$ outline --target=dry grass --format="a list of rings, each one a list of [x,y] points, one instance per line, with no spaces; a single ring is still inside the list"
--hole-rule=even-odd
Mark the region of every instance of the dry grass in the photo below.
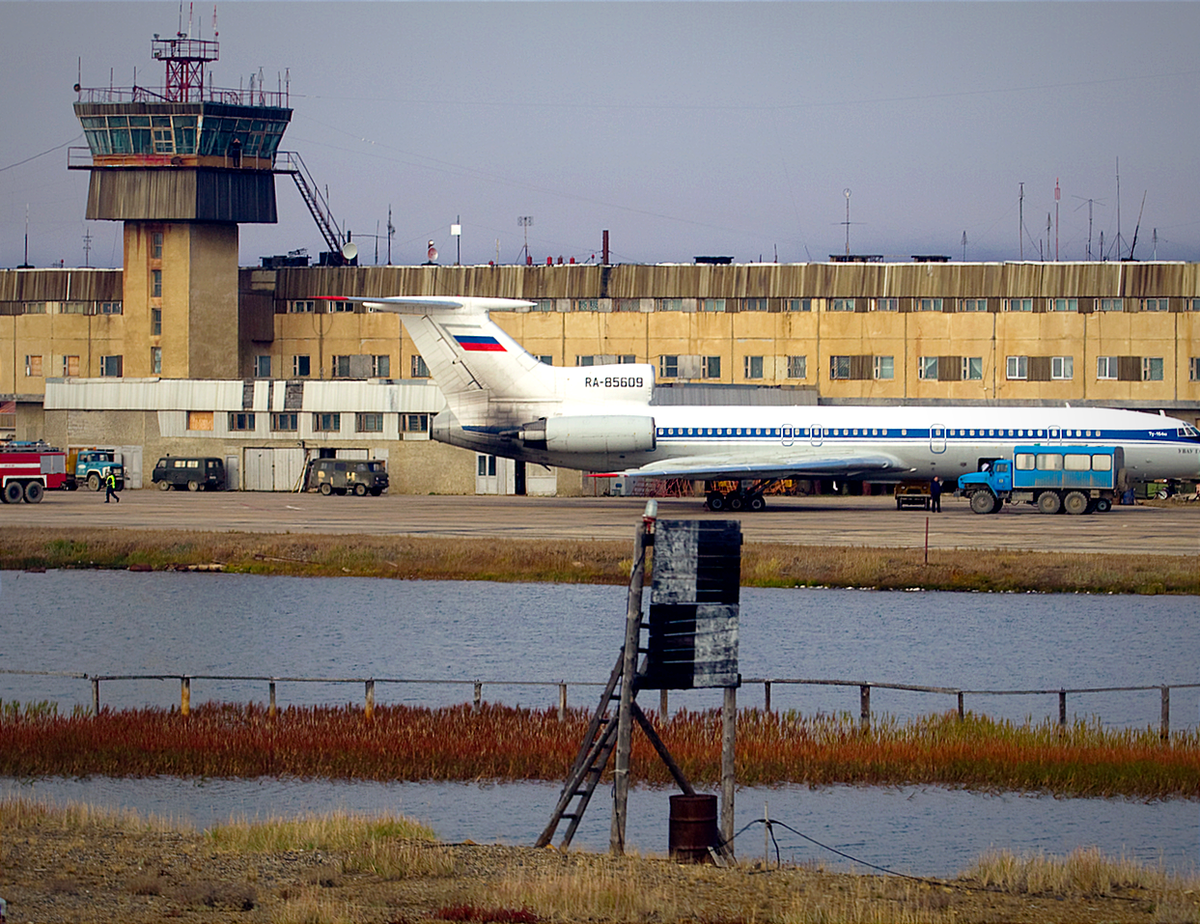
[[[44,803],[11,797],[0,798],[0,831],[9,832],[28,829],[53,830],[64,833],[81,832],[101,826],[117,832],[142,833],[190,832],[195,831],[189,823],[162,817],[154,814],[142,815],[132,810],[112,810],[75,802],[62,806],[52,807]]]
[[[222,532],[61,530],[12,527],[0,529],[0,568],[127,568],[134,565],[159,569],[216,562],[233,572],[306,576],[367,576],[395,578],[622,584],[629,580],[629,544],[616,541],[558,541],[424,538],[365,536],[310,536]],[[1195,557],[1115,554],[1059,554],[937,550],[926,565],[922,549],[813,547],[751,542],[743,548],[743,584],[747,586],[809,586],[897,588],[918,587],[941,590],[1200,594],[1200,571]]]
[[[1161,893],[1173,892],[1194,893],[1200,889],[1200,877],[1187,877],[1168,873],[1160,866],[1151,866],[1125,857],[1113,858],[1104,855],[1097,847],[1077,849],[1065,857],[1047,856],[1043,854],[1016,855],[1006,850],[989,850],[961,875],[963,879],[977,882],[984,886],[1015,894],[1079,895],[1097,897],[1127,894],[1133,889]]]

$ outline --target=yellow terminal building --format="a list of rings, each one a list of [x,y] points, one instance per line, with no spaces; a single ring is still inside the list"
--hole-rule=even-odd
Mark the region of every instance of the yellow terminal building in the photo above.
[[[123,269],[0,269],[0,439],[43,439],[64,449],[101,445],[122,451],[129,486],[147,485],[154,460],[166,454],[222,457],[234,488],[294,490],[307,461],[318,456],[386,459],[393,492],[592,493],[597,485],[577,472],[547,473],[428,441],[429,419],[444,402],[396,315],[329,300],[329,296],[462,295],[526,299],[533,307],[493,316],[530,353],[554,365],[648,362],[657,369],[656,403],[825,405],[858,404],[1092,405],[1157,410],[1200,424],[1200,264],[1147,262],[954,263],[945,258],[831,258],[831,263],[749,264],[701,261],[667,265],[346,266],[332,221],[280,143],[291,115],[285,91],[216,91],[204,86],[204,64],[216,58],[216,44],[182,36],[154,42],[153,55],[168,66],[164,91],[80,90],[75,105],[89,148],[71,152],[67,166],[91,172],[86,218],[124,222]],[[324,265],[238,266],[238,224],[276,221],[275,178],[281,173],[294,180],[331,248]]]

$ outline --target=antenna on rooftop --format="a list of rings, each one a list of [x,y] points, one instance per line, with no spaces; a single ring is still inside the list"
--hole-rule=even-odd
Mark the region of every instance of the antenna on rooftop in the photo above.
[[[846,214],[845,225],[846,229],[845,236],[845,252],[846,256],[850,256],[849,230],[850,232],[850,200],[852,193],[851,188],[845,188],[843,191],[846,201]]]
[[[1081,205],[1077,207],[1076,211],[1082,207],[1085,201],[1089,210],[1089,229],[1087,245],[1087,261],[1093,260],[1092,253],[1093,203],[1104,205],[1104,200],[1082,197],[1077,195],[1073,197],[1081,200]],[[1101,240],[1101,251],[1103,248],[1103,244]]]

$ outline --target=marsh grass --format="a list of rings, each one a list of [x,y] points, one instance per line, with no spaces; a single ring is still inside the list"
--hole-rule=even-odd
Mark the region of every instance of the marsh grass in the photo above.
[[[119,832],[140,833],[148,832],[163,833],[184,831],[190,833],[195,830],[190,824],[154,814],[142,815],[132,810],[113,810],[76,802],[57,807],[43,802],[7,796],[0,800],[0,831],[9,832],[30,829],[51,830],[63,833],[78,833],[102,827]]]
[[[282,534],[80,529],[71,531],[10,527],[0,529],[0,568],[126,568],[137,563],[157,570],[219,562],[226,571],[269,575],[386,577],[390,578],[612,584],[628,582],[630,544],[616,541],[548,541],[354,535],[308,536]],[[1195,556],[1104,554],[1054,554],[1012,551],[935,550],[925,563],[923,549],[797,546],[778,543],[747,543],[743,548],[742,574],[744,586],[790,587],[817,586],[898,589],[917,587],[937,590],[1079,592],[1138,594],[1200,594],[1200,569]]]

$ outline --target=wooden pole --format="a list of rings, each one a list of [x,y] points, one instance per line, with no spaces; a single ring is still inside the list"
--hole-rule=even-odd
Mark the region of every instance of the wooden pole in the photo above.
[[[734,798],[736,780],[735,767],[736,726],[737,712],[737,687],[725,687],[722,713],[722,747],[721,770],[722,776],[721,823],[721,838],[725,845],[726,856],[732,858],[734,850],[733,840],[735,823]]]
[[[100,710],[100,682],[98,678],[92,678],[92,688],[93,714],[98,717]]]
[[[1164,685],[1161,689],[1161,739],[1165,742],[1169,740],[1170,732],[1170,687]]]
[[[964,698],[964,694],[960,691],[957,695],[958,716],[960,721],[965,720]]]
[[[659,711],[660,721],[666,722],[669,714],[669,702],[668,691],[665,687],[660,690],[659,705]]]
[[[276,693],[276,681],[269,681],[269,697],[268,718],[272,720],[276,717],[277,712]]]
[[[767,679],[764,683],[764,712],[770,714],[772,706],[771,691],[771,682]]]
[[[365,680],[365,711],[364,715],[365,721],[369,722],[373,721],[375,701],[375,682],[373,679]]]
[[[637,658],[642,620],[642,593],[645,571],[645,554],[656,517],[657,503],[652,500],[647,503],[643,519],[636,532],[627,604],[626,633],[622,657],[622,669],[613,793],[613,809],[610,836],[610,852],[618,857],[624,852],[632,734],[632,712]]]
[[[871,691],[870,685],[860,685],[860,727],[861,731],[866,732],[870,730],[871,720],[871,707],[870,703]]]
[[[187,717],[190,713],[190,677],[181,677],[181,715]]]
[[[1065,728],[1067,724],[1067,695],[1065,689],[1060,689],[1058,696],[1059,700],[1059,722],[1060,728]]]
[[[477,714],[481,711],[482,689],[482,682],[478,680],[474,682],[473,703],[473,712]]]
[[[567,708],[567,686],[566,682],[560,682],[559,687],[558,718],[560,722],[565,720]]]

